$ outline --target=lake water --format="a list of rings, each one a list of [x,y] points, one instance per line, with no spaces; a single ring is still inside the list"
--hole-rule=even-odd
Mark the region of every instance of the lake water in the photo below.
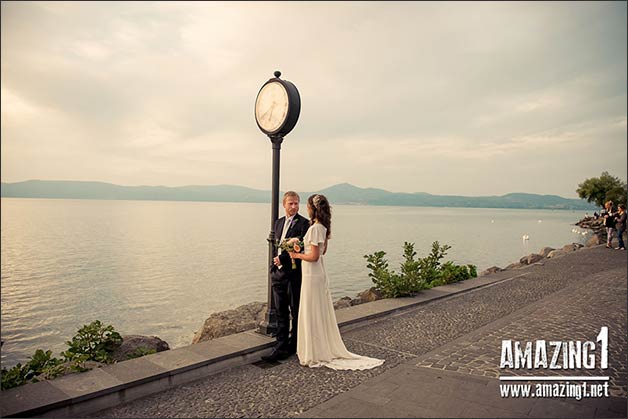
[[[2,366],[9,367],[28,358],[37,348],[50,349],[57,355],[81,326],[97,319],[112,325],[122,334],[156,335],[167,341],[172,348],[189,344],[195,332],[211,313],[267,299],[267,243],[270,220],[270,204],[191,202],[79,200],[1,198],[1,260]],[[433,241],[452,246],[445,259],[461,264],[474,263],[480,272],[493,264],[502,267],[546,246],[559,247],[572,242],[583,242],[587,237],[573,232],[574,225],[584,214],[571,211],[454,208],[351,206],[333,206],[332,235],[326,260],[334,299],[347,295],[351,297],[372,285],[363,255],[382,250],[386,252],[391,268],[398,271],[404,241],[414,242],[419,257],[428,255]],[[302,204],[300,214],[307,214]],[[530,240],[521,240],[526,233]]]

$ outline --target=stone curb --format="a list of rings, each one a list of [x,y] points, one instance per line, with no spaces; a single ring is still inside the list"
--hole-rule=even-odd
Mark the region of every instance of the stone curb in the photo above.
[[[82,373],[68,375],[56,379],[28,384],[0,392],[0,417],[73,417],[87,414],[124,403],[180,385],[216,374],[227,369],[256,362],[275,343],[273,338],[249,330],[244,332],[109,365]],[[524,271],[530,264],[517,269],[502,271],[456,283],[425,290],[415,297],[384,299],[336,310],[339,327],[356,326],[374,319],[405,311],[427,303],[528,275]]]

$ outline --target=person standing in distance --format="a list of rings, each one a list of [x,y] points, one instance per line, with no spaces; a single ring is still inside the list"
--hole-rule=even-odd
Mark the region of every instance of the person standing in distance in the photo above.
[[[626,206],[623,204],[618,204],[618,208],[616,224],[616,228],[618,239],[618,245],[617,250],[625,250],[625,245],[623,239],[623,235],[626,230],[626,222],[627,218],[626,211]]]
[[[301,265],[301,260],[295,260],[297,269],[292,269],[292,263],[290,255],[275,246],[274,251],[273,263],[270,267],[272,295],[275,307],[277,319],[277,328],[276,343],[269,355],[260,357],[264,360],[271,361],[285,359],[296,353],[298,317],[302,276]],[[299,195],[293,191],[289,191],[284,194],[283,205],[286,215],[276,220],[274,230],[279,242],[285,239],[296,238],[302,241],[309,227],[309,220],[298,214],[300,199]]]
[[[615,214],[613,211],[613,201],[609,200],[604,204],[604,208],[601,212],[601,215],[604,219],[604,225],[606,228],[607,235],[607,239],[606,248],[612,249],[612,240],[616,225]]]

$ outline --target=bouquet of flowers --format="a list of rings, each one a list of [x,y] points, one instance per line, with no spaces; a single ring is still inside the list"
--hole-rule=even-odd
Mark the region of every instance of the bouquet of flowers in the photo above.
[[[279,248],[286,252],[294,252],[299,253],[303,247],[303,242],[296,238],[286,238],[278,244]],[[292,265],[291,265],[292,269],[296,269],[296,264],[295,260],[291,257]]]

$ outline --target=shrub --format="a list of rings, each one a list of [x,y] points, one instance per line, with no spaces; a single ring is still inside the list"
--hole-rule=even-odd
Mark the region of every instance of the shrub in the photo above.
[[[367,267],[373,271],[369,274],[377,289],[381,290],[385,297],[397,297],[405,295],[409,292],[407,285],[402,281],[400,276],[388,270],[388,263],[384,257],[386,253],[383,251],[378,251],[373,254],[364,256],[367,260]]]
[[[2,368],[1,373],[1,390],[7,389],[31,382],[35,382],[41,379],[52,379],[66,372],[66,361],[71,371],[82,372],[89,370],[85,365],[85,361],[94,361],[106,363],[114,362],[110,355],[122,342],[122,338],[111,325],[105,326],[97,320],[88,325],[84,325],[71,340],[65,343],[70,347],[62,353],[63,359],[54,358],[50,350],[45,352],[39,349],[33,354],[25,365],[18,364],[9,370]],[[151,352],[145,349],[143,354],[136,355],[141,356]]]
[[[401,271],[400,280],[407,285],[407,294],[414,293],[426,288],[428,283],[422,273],[423,272],[422,265],[423,263],[421,259],[415,260],[416,253],[414,249],[414,243],[404,242],[403,248],[404,250],[404,261],[401,265]]]
[[[401,265],[399,274],[388,269],[388,263],[385,258],[386,252],[380,251],[364,256],[367,261],[367,266],[371,271],[369,275],[376,287],[383,293],[386,298],[393,298],[410,295],[424,289],[455,282],[478,276],[475,265],[456,265],[452,262],[447,262],[441,266],[441,260],[452,246],[446,245],[440,246],[439,241],[434,241],[429,255],[423,258],[415,259],[414,243],[404,242],[404,260]]]
[[[39,348],[30,359],[27,365],[29,366],[30,370],[26,378],[32,378],[34,382],[38,380],[36,377],[41,375],[44,378],[53,378],[63,373],[64,370],[63,361],[60,359],[52,357],[52,351],[49,350],[45,352]]]
[[[448,284],[468,279],[472,277],[476,277],[477,273],[474,265],[456,265],[451,261],[444,263],[440,272],[440,279],[444,284]]]
[[[89,360],[106,363],[112,363],[111,353],[122,344],[122,337],[111,325],[105,326],[98,320],[97,320],[88,325],[84,325],[70,341],[66,342],[69,347],[67,351],[63,352],[64,357],[68,360],[83,363]]]
[[[64,370],[63,361],[57,358],[52,357],[52,352],[49,350],[45,352],[39,348],[30,358],[28,362],[23,366],[19,363],[9,370],[2,368],[2,375],[1,386],[2,390],[18,386],[30,382],[35,382],[39,380],[37,377],[46,379],[55,377],[63,373]]]
[[[1,381],[1,389],[3,390],[19,386],[27,382],[26,376],[28,369],[26,366],[23,366],[19,363],[13,367],[9,370],[2,368],[1,372],[2,376]]]
[[[447,251],[452,247],[448,245],[440,246],[438,241],[432,242],[432,248],[430,254],[426,257],[419,260],[419,274],[429,287],[434,287],[433,282],[439,279],[440,261],[445,256]]]

